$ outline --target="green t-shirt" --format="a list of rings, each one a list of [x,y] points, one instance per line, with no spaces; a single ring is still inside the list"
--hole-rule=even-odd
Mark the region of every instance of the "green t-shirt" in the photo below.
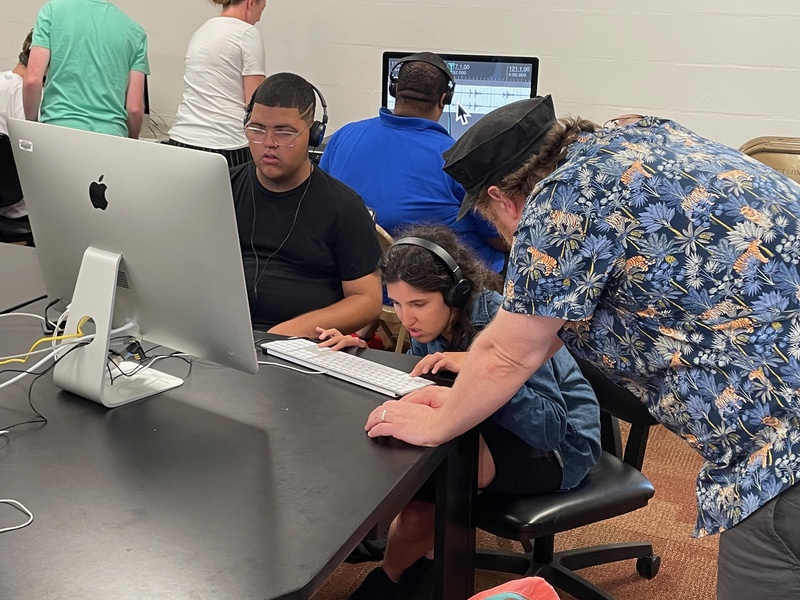
[[[107,0],[50,0],[39,12],[34,30],[32,45],[50,50],[50,62],[43,94],[40,121],[48,123],[78,129],[122,136],[128,136],[125,102],[130,71],[149,73],[146,35],[142,27]]]

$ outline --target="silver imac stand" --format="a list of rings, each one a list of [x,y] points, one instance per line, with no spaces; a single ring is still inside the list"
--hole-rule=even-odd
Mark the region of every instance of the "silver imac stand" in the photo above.
[[[53,378],[56,385],[63,389],[110,408],[117,407],[179,386],[183,383],[182,379],[150,369],[127,376],[116,377],[112,383],[108,366],[110,335],[121,255],[89,246],[84,254],[76,283],[65,332],[67,334],[77,333],[80,322],[87,316],[94,321],[95,335],[88,345],[76,348],[63,355],[55,366]]]

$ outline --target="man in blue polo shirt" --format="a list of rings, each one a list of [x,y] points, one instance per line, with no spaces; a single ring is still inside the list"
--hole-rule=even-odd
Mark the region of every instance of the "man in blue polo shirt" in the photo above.
[[[505,255],[503,243],[495,229],[478,215],[472,214],[458,222],[457,218],[465,192],[463,187],[442,171],[443,162],[442,153],[451,147],[453,139],[438,122],[446,105],[450,102],[455,83],[445,61],[433,53],[421,52],[402,59],[391,72],[392,87],[390,91],[396,99],[394,112],[382,107],[377,117],[348,124],[334,134],[325,148],[320,164],[321,168],[356,190],[376,215],[377,222],[394,237],[403,226],[421,223],[443,224],[454,230],[494,271],[503,270]]]

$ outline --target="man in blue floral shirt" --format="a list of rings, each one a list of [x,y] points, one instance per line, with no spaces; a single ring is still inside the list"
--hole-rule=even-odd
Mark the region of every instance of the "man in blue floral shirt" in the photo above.
[[[800,486],[794,486],[800,471],[800,185],[735,150],[703,138],[673,122],[652,117],[632,118],[604,129],[582,119],[556,120],[550,96],[513,103],[485,116],[446,153],[445,170],[467,189],[462,211],[475,208],[493,222],[512,244],[503,308],[471,348],[467,362],[452,389],[428,388],[410,396],[405,422],[377,427],[369,435],[391,435],[418,444],[445,422],[457,429],[459,421],[491,415],[562,344],[604,370],[610,377],[636,394],[660,422],[683,438],[706,459],[697,480],[698,515],[694,536],[720,533],[718,599],[800,598]]]

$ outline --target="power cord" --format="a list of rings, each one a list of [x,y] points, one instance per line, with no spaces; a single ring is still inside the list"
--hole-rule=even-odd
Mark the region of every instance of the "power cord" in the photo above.
[[[37,416],[35,418],[2,427],[2,431],[6,432],[10,432],[10,430],[23,425],[40,423],[47,424],[47,418],[33,405],[32,391],[33,387],[36,382],[40,378],[52,370],[58,362],[64,358],[65,356],[79,347],[87,345],[88,341],[78,343],[73,343],[69,349],[61,356],[56,358],[46,369],[39,373],[35,373],[32,371],[42,363],[39,363],[32,368],[27,370],[7,369],[0,371],[0,374],[7,373],[21,373],[17,377],[12,379],[8,383],[26,375],[33,375],[34,377],[28,389],[27,399],[30,409]],[[50,359],[47,357],[43,362]]]
[[[16,530],[21,529],[29,525],[34,519],[33,513],[21,503],[12,499],[0,499],[0,504],[6,504],[11,506],[24,513],[28,516],[28,520],[24,524],[4,528],[0,528],[0,533],[3,533]]]
[[[257,364],[263,366],[270,366],[283,368],[305,374],[312,375],[325,375],[328,373],[326,371],[318,370],[308,370],[285,364],[278,363],[267,361],[258,361]]]

